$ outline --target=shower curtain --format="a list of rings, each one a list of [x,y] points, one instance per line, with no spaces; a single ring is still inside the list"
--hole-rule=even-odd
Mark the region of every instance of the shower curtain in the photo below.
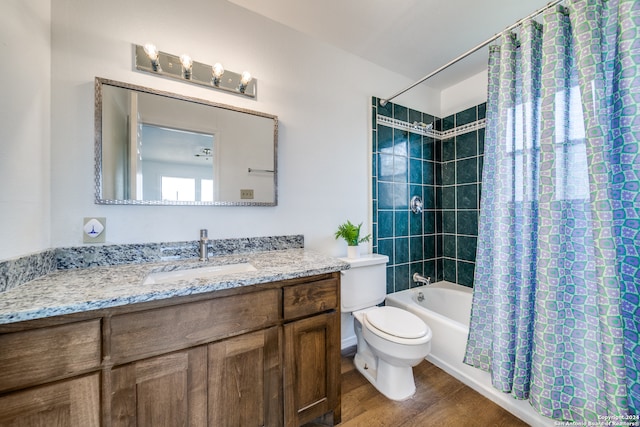
[[[498,46],[490,47],[487,119],[478,242],[471,323],[464,363],[489,371],[494,386],[518,399],[527,399],[538,412],[554,419],[596,424],[612,419],[615,425],[634,425],[634,414],[640,414],[640,351],[639,342],[640,242],[640,155],[640,0],[569,0],[565,6],[554,6],[544,13],[541,24],[532,20],[521,25],[518,35],[504,33]]]

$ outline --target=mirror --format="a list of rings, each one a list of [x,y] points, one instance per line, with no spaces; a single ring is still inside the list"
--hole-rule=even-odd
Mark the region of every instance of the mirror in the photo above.
[[[96,77],[95,86],[95,120],[96,204],[176,205],[265,206],[277,206],[277,142],[278,120],[276,116]]]

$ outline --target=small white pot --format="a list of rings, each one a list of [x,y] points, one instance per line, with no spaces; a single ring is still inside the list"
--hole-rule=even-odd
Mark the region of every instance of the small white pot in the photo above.
[[[347,249],[347,258],[353,259],[354,258],[359,258],[360,256],[360,247],[358,246],[348,246]]]

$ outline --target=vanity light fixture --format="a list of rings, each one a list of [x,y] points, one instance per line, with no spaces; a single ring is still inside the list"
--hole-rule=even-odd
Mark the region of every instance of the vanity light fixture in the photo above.
[[[240,74],[225,69],[219,62],[212,66],[194,61],[186,54],[179,56],[159,51],[154,44],[149,43],[143,46],[134,44],[134,69],[207,87],[253,98],[257,97],[257,82],[247,70]]]

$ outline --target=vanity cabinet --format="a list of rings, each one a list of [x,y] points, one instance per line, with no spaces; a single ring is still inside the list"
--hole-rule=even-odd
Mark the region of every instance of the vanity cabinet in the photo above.
[[[25,427],[79,426],[100,427],[99,373],[95,373],[90,375],[58,382],[11,393],[0,397],[0,426]]]
[[[279,426],[283,424],[281,391],[282,383],[280,356],[280,334],[278,326],[218,342],[208,345],[208,359],[209,409],[208,416],[209,426],[244,426],[248,427],[269,426]]]
[[[285,323],[284,328],[285,342],[284,349],[285,383],[284,388],[285,426],[298,426],[332,411],[334,424],[340,423],[340,318],[338,310],[339,304],[339,282],[335,277],[326,280],[318,281],[313,286],[297,285],[284,288],[284,311]]]
[[[158,426],[273,426],[282,425],[280,394],[281,386],[278,327],[272,327],[265,330],[245,334],[210,344],[147,359],[115,368],[111,372],[111,427]]]
[[[132,363],[113,369],[110,374],[110,383],[111,421],[109,425],[114,427],[157,426],[206,426],[207,356],[206,345],[195,348],[155,357]]]
[[[253,425],[247,421],[260,422],[254,425],[278,425],[280,378],[279,340],[277,326],[280,322],[280,289],[273,288],[241,294],[116,315],[107,320],[110,349],[109,359],[115,365],[111,372],[111,425],[115,427],[154,426],[184,426]],[[239,420],[228,424],[222,421],[227,417]]]
[[[62,325],[41,327],[0,334],[0,426],[100,426],[100,385],[99,376],[101,341],[99,320],[82,321]]]
[[[154,426],[297,426],[321,416],[333,415],[334,424],[340,423],[340,355],[339,272],[133,305],[28,322],[0,326],[0,426]]]

